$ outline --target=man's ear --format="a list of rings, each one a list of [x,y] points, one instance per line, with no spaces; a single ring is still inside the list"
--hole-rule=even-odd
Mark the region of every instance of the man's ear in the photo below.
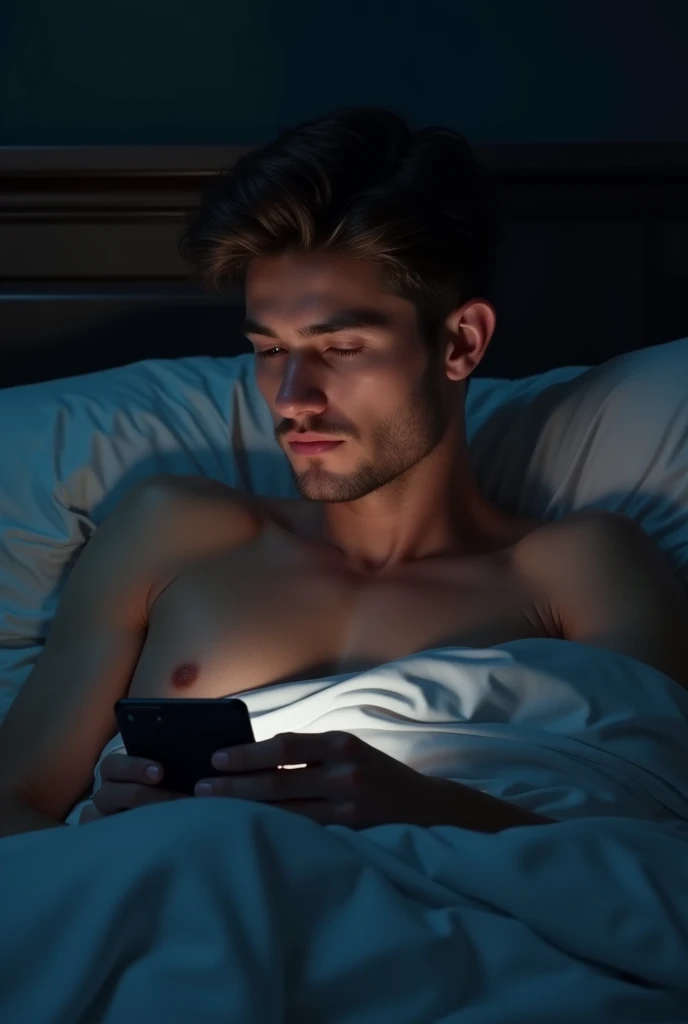
[[[496,326],[496,313],[493,306],[485,299],[472,299],[452,312],[445,321],[443,329],[444,353],[444,364],[447,377],[451,380],[459,381],[467,378],[479,364],[483,358]]]

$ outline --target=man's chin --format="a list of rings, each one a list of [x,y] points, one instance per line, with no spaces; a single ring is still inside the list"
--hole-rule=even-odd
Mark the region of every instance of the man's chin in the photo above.
[[[346,477],[321,470],[311,469],[303,473],[295,474],[295,481],[299,494],[303,499],[314,502],[332,503],[349,502],[357,499],[361,495],[356,493],[352,483]]]
[[[299,494],[303,499],[314,502],[330,502],[337,499],[333,496],[339,492],[336,481],[321,473],[315,475],[312,470],[294,477]]]

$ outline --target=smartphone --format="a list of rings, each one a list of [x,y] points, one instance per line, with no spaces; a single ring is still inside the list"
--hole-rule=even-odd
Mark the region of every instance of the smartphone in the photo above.
[[[178,792],[192,794],[196,783],[201,779],[224,774],[213,767],[210,760],[213,753],[222,748],[255,741],[246,703],[237,698],[177,699],[148,699],[126,698],[118,701],[114,709],[119,729],[128,755],[147,758],[160,764],[164,772],[162,784],[165,788]]]

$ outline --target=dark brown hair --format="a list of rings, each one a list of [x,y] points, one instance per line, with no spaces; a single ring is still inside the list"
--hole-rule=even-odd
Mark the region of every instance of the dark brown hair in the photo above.
[[[422,333],[431,341],[448,313],[471,297],[489,297],[502,225],[492,177],[477,163],[466,140],[459,133],[441,126],[412,130],[404,118],[391,110],[375,107],[344,108],[281,132],[274,141],[246,153],[208,185],[199,208],[190,218],[180,244],[182,255],[194,265],[206,285],[216,289],[243,284],[250,259],[293,251],[330,250],[381,266],[387,289],[415,304]]]

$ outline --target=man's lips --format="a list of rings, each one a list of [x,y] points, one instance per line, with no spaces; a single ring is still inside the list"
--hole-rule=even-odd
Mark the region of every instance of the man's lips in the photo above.
[[[330,440],[320,439],[322,440],[304,441],[291,440],[288,442],[291,449],[295,454],[306,455],[316,455],[330,451],[344,443],[342,440]]]

